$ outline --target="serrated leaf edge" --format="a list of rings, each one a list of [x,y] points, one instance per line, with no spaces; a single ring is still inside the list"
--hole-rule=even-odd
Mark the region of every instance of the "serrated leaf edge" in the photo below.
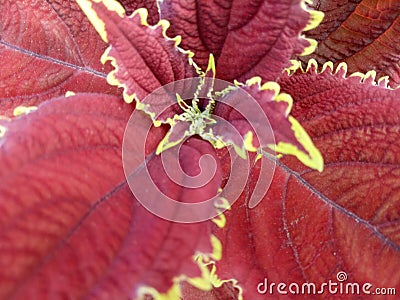
[[[113,0],[91,0],[97,3],[103,3],[110,11],[114,11],[122,18],[127,18],[131,19],[139,17],[141,25],[149,28],[155,31],[157,29],[161,27],[162,35],[166,41],[173,41],[176,50],[187,56],[189,65],[193,66],[197,74],[203,75],[203,73],[193,60],[194,53],[189,50],[185,50],[179,47],[181,40],[181,36],[177,36],[173,38],[168,37],[166,32],[170,26],[170,21],[163,19],[159,20],[157,24],[151,26],[147,21],[148,17],[148,12],[146,8],[140,8],[134,11],[131,15],[127,16],[125,9],[117,2]],[[116,78],[115,74],[119,71],[118,64],[113,56],[110,55],[110,52],[113,47],[110,44],[101,57],[101,63],[104,64],[109,60],[114,69],[107,76],[107,82],[111,85],[116,86],[123,89],[123,97],[126,103],[131,103],[135,100],[137,109],[141,109],[140,100],[135,93],[129,94],[127,91],[128,89],[126,84],[121,82]],[[92,8],[89,0],[76,0],[79,5],[103,40],[104,42],[108,43],[107,33],[105,29],[105,23],[98,17],[96,13]]]
[[[142,299],[146,295],[150,295],[156,300],[181,300],[181,292],[180,283],[184,281],[201,290],[209,291],[213,288],[212,275],[212,271],[209,270],[208,265],[211,263],[221,259],[222,255],[222,245],[219,239],[215,235],[211,234],[210,237],[210,241],[213,249],[212,253],[202,253],[198,252],[193,255],[193,259],[194,263],[198,266],[201,272],[201,277],[189,277],[183,274],[180,275],[173,278],[173,284],[169,290],[165,293],[161,293],[154,288],[149,286],[140,286],[137,291],[136,299]]]
[[[339,76],[345,79],[354,78],[358,79],[359,83],[363,84],[367,84],[390,90],[395,90],[400,88],[400,85],[395,88],[390,87],[389,84],[390,83],[389,76],[384,76],[377,78],[376,77],[377,74],[375,70],[371,70],[365,73],[357,72],[352,73],[348,76],[347,73],[348,68],[347,63],[343,62],[339,63],[335,69],[333,61],[326,62],[321,66],[316,60],[312,58],[307,62],[307,66],[304,68],[301,62],[296,60],[291,60],[292,66],[285,70],[290,77],[297,72],[308,73],[312,72],[315,74],[322,74],[326,72],[330,74],[335,76]]]
[[[322,173],[324,165],[324,161],[320,151],[316,148],[308,134],[298,121],[293,117],[289,115],[293,105],[293,99],[289,94],[281,93],[279,84],[275,82],[267,82],[263,84],[261,77],[253,77],[244,84],[236,82],[237,85],[250,87],[254,85],[261,91],[269,90],[274,92],[273,100],[279,102],[286,102],[288,106],[285,113],[289,121],[292,125],[291,129],[292,129],[298,142],[301,144],[308,153],[302,151],[296,146],[289,143],[280,142],[276,145],[267,145],[270,149],[281,154],[288,154],[296,157],[305,165]]]
[[[324,17],[324,13],[320,11],[310,9],[306,4],[308,3],[308,4],[312,3],[312,0],[303,0],[300,4],[302,9],[309,14],[309,18],[308,23],[304,29],[303,28],[303,32],[311,30],[317,27],[322,21]],[[304,56],[309,55],[314,52],[316,48],[318,43],[315,39],[307,38],[303,35],[301,35],[300,38],[306,40],[310,45],[304,49],[302,53],[298,56]]]

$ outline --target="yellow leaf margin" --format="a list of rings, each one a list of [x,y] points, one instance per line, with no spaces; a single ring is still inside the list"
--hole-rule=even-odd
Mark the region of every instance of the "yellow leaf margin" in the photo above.
[[[303,0],[302,2],[301,0],[301,5],[302,9],[308,13],[310,15],[308,23],[304,29],[302,30],[304,31],[308,31],[313,29],[317,27],[322,21],[324,17],[324,13],[320,11],[312,10],[310,10],[307,6],[307,4],[312,4],[313,0]],[[301,38],[302,38],[308,41],[310,45],[309,47],[306,47],[300,55],[301,56],[305,56],[310,54],[314,52],[317,46],[317,41],[313,39],[302,36]]]
[[[147,21],[148,15],[148,11],[144,8],[140,8],[134,11],[131,15],[127,16],[125,10],[120,3],[114,0],[75,0],[79,5],[103,40],[104,42],[108,43],[107,33],[105,29],[105,22],[99,18],[96,12],[92,7],[92,2],[101,3],[111,11],[115,12],[122,18],[135,18],[137,15],[140,19],[141,25],[155,30],[160,26],[162,30],[162,34],[166,41],[173,41],[176,49],[183,54],[187,56],[189,65],[193,66],[195,70],[199,75],[203,74],[200,68],[194,63],[193,59],[194,53],[188,50],[184,50],[179,47],[182,38],[179,35],[173,38],[167,36],[166,32],[170,26],[170,22],[162,18],[157,24],[150,26]],[[107,82],[111,85],[123,88],[123,97],[126,103],[132,103],[135,99],[136,103],[136,108],[140,110],[145,110],[144,105],[140,103],[140,100],[135,93],[131,94],[127,93],[127,86],[118,80],[115,75],[118,71],[118,65],[115,58],[109,54],[112,48],[111,44],[103,54],[101,58],[101,63],[104,64],[109,60],[114,69],[107,76]]]
[[[306,73],[314,72],[316,74],[321,74],[327,72],[333,75],[340,76],[346,79],[353,78],[357,78],[360,83],[364,84],[368,84],[391,90],[394,90],[400,87],[393,88],[389,86],[389,76],[384,76],[376,79],[376,70],[371,70],[365,73],[357,72],[347,75],[348,65],[344,62],[339,63],[335,69],[333,61],[329,61],[325,62],[321,67],[315,59],[310,59],[307,64],[305,68],[303,66],[301,62],[296,60],[291,60],[291,66],[285,70],[289,76],[290,76],[297,72]]]
[[[286,115],[291,124],[291,128],[297,140],[304,148],[307,152],[302,151],[295,145],[285,142],[280,142],[276,145],[268,145],[269,148],[281,154],[287,154],[296,156],[303,164],[322,173],[324,164],[323,158],[319,150],[316,148],[308,134],[301,125],[294,117],[289,115],[290,112],[293,106],[293,98],[288,94],[284,93],[280,93],[280,87],[278,83],[274,82],[268,82],[261,84],[262,79],[259,77],[254,77],[248,80],[247,80],[245,84],[235,82],[236,85],[244,87],[246,86],[250,87],[254,85],[261,91],[269,90],[274,92],[273,100],[279,102],[286,102],[288,106],[286,110]]]

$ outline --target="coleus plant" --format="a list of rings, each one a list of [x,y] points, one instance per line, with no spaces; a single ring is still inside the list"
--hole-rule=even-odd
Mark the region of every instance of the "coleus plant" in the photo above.
[[[262,299],[266,297],[256,288],[266,279],[270,282],[323,284],[343,271],[350,283],[371,283],[373,287],[400,288],[399,221],[400,212],[399,175],[400,117],[398,108],[400,4],[395,1],[316,1],[310,4],[299,0],[271,1],[197,1],[193,0],[135,1],[90,0],[68,1],[23,1],[1,3],[0,140],[1,179],[0,184],[0,299],[60,298],[129,299],[144,297],[159,299]],[[276,143],[270,146],[279,156],[249,154],[251,169],[244,191],[230,209],[211,221],[183,224],[161,219],[142,207],[130,190],[123,172],[121,153],[124,130],[134,109],[151,112],[157,103],[144,106],[142,100],[154,90],[173,81],[192,77],[210,77],[234,83],[254,97],[270,120]],[[219,164],[214,178],[205,186],[195,190],[176,187],[161,169],[160,155],[152,155],[170,133],[170,123],[152,128],[146,146],[150,172],[163,192],[173,194],[178,201],[188,202],[213,196],[226,183],[229,171],[228,143],[217,149],[198,132],[190,132],[191,137],[182,145],[180,162],[184,171],[193,176],[200,172],[198,161],[205,154],[213,156]],[[263,161],[274,161],[276,168],[268,191],[256,207],[250,209],[248,202],[261,177]],[[238,114],[217,103],[212,111],[233,124],[243,136],[250,131]],[[255,139],[236,148],[251,152],[260,146]],[[291,297],[274,292],[271,297]],[[172,115],[183,113],[179,105]],[[325,292],[323,298],[336,297]]]

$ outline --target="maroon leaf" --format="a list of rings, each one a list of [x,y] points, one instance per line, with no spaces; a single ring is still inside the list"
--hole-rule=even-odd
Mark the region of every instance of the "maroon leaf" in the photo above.
[[[160,219],[143,208],[136,200],[127,186],[121,164],[121,148],[123,132],[132,108],[120,103],[120,99],[102,94],[88,94],[49,100],[36,111],[10,121],[0,120],[0,213],[0,298],[27,299],[63,298],[130,299],[140,295],[177,299],[182,285],[184,299],[234,299],[244,295],[246,299],[266,299],[257,292],[257,285],[267,277],[269,282],[320,283],[335,279],[339,270],[348,273],[347,282],[372,283],[374,287],[400,287],[398,226],[400,217],[398,185],[399,168],[398,107],[399,90],[386,90],[387,80],[381,80],[375,87],[373,73],[344,79],[343,65],[333,76],[328,64],[320,75],[311,63],[308,73],[280,77],[281,87],[295,98],[292,115],[300,120],[313,139],[308,144],[324,153],[326,170],[320,174],[287,155],[280,160],[269,192],[254,210],[247,206],[260,176],[260,163],[271,158],[252,159],[254,167],[243,195],[226,215],[227,226],[215,232],[223,243],[223,260],[215,263],[217,279],[213,264],[195,264],[194,256],[218,260],[220,252],[219,241],[211,234],[210,223],[178,224]],[[311,44],[298,36],[303,28],[309,29],[318,22],[317,15],[304,11],[300,0],[282,2],[258,1],[252,3],[237,1],[167,1],[161,2],[163,13],[171,17],[173,35],[181,33],[187,40],[183,46],[194,49],[199,63],[205,70],[210,52],[217,57],[217,76],[230,80],[262,75],[263,79],[276,79],[290,58],[304,51]],[[4,16],[14,16],[13,11],[24,12],[20,18],[5,17],[1,23],[0,56],[12,54],[10,62],[5,61],[0,78],[4,88],[4,104],[11,97],[14,106],[8,106],[8,115],[17,104],[30,105],[67,91],[95,90],[113,92],[107,88],[103,89],[105,69],[90,59],[97,60],[105,44],[93,39],[92,30],[73,2],[29,3],[34,9],[28,11],[26,2],[7,3],[0,8]],[[125,87],[125,100],[130,101],[136,96],[141,99],[161,85],[198,74],[190,58],[191,54],[177,47],[180,38],[170,39],[164,35],[169,25],[164,20],[154,27],[146,25],[145,10],[141,9],[128,18],[119,3],[110,0],[78,1],[103,39],[111,44],[102,61],[110,60],[116,69],[108,75],[109,83]],[[162,192],[189,203],[214,194],[225,183],[230,163],[224,155],[226,148],[220,150],[216,177],[203,189],[182,189],[167,178],[155,149],[168,130],[162,126],[151,129],[150,140],[145,149],[151,176]],[[287,140],[305,155],[309,149],[301,141],[308,137],[298,124],[289,130],[287,115],[291,102],[272,101],[275,89],[266,90],[249,85],[247,89],[257,100],[274,125],[278,142]],[[199,158],[206,153],[217,159],[210,144],[194,136],[182,145],[179,161],[186,172],[193,176],[200,172]],[[150,9],[150,22],[156,22],[157,16],[150,0],[124,3],[126,10],[143,5]],[[240,118],[216,106],[215,111],[243,129]],[[29,28],[31,36],[17,35],[19,19]],[[31,41],[50,37],[45,47]],[[47,71],[47,63],[61,68]],[[189,16],[193,13],[201,17],[193,21]],[[186,280],[202,290],[188,286]],[[211,282],[216,288],[209,292]]]
[[[236,279],[243,290],[244,299],[265,299],[271,293],[259,294],[256,287],[267,278],[268,286],[282,282],[288,285],[293,282],[300,286],[304,283],[314,283],[318,289],[323,282],[339,282],[336,277],[339,272],[345,272],[348,277],[344,283],[372,284],[371,293],[378,287],[400,289],[400,240],[398,235],[400,220],[399,184],[398,180],[400,165],[398,130],[400,117],[399,109],[400,90],[390,90],[382,86],[374,86],[371,78],[350,77],[344,79],[345,71],[342,67],[333,76],[329,67],[319,75],[315,71],[315,67],[311,65],[308,73],[303,74],[299,71],[291,77],[286,76],[279,81],[284,91],[292,92],[294,100],[293,115],[300,120],[318,149],[324,154],[325,167],[322,173],[309,169],[291,157],[286,157],[280,162],[267,195],[255,209],[248,209],[247,201],[259,173],[259,161],[254,169],[247,190],[229,212],[225,213],[227,220],[226,226],[217,232],[223,246],[223,259],[216,263],[219,279]],[[272,296],[293,298],[292,294],[280,295],[274,286]],[[340,293],[330,295],[326,287],[323,298],[336,298]],[[351,298],[357,298],[361,296],[354,294]]]
[[[237,80],[244,81],[254,76],[260,76],[265,80],[274,80],[289,63],[289,59],[296,54],[309,53],[315,46],[312,42],[299,37],[300,32],[309,24],[308,29],[317,25],[321,16],[314,13],[313,15],[303,9],[304,5],[301,0],[270,1],[260,0],[253,1],[229,0],[221,1],[168,0],[160,2],[161,17],[170,21],[171,25],[168,31],[170,36],[181,35],[182,39],[181,47],[194,52],[196,63],[204,70],[207,66],[210,52],[215,56],[216,60],[218,78],[230,81]]]
[[[135,298],[138,293],[170,293],[165,297],[177,298],[179,280],[205,276],[193,260],[194,254],[209,253],[213,250],[210,241],[210,224],[206,222],[194,224],[179,224],[160,219],[140,206],[127,186],[122,168],[121,147],[124,128],[132,109],[118,98],[97,94],[82,94],[74,97],[53,99],[40,106],[37,111],[10,121],[2,121],[7,131],[0,141],[0,209],[2,216],[0,223],[0,299],[59,299],[63,298],[118,299]],[[195,172],[198,168],[197,158],[202,151],[209,152],[211,146],[194,139],[183,147],[183,155],[194,160],[183,159],[183,167]],[[192,199],[194,191],[175,190],[178,200]],[[197,287],[207,288],[207,280],[196,280]],[[152,163],[153,173],[160,168],[156,158]],[[211,183],[216,191],[219,185],[218,180]],[[152,133],[153,138],[158,137],[160,128]],[[158,179],[164,184],[162,177],[159,173]]]
[[[14,108],[21,105],[26,106],[33,106],[53,97],[63,95],[68,91],[80,92],[91,91],[118,94],[117,90],[108,85],[105,78],[110,68],[102,65],[99,60],[106,47],[74,1],[70,0],[64,2],[54,1],[4,1],[0,7],[0,13],[2,17],[0,21],[0,58],[2,62],[0,77],[0,115],[12,116]]]
[[[178,48],[179,39],[170,39],[166,37],[165,32],[169,25],[165,21],[160,23],[155,27],[150,27],[147,23],[147,13],[145,9],[139,9],[127,18],[124,8],[117,2],[103,0],[98,3],[87,0],[76,0],[83,10],[104,41],[111,45],[102,58],[103,62],[110,60],[116,69],[108,75],[108,83],[124,87],[124,100],[131,103],[134,99],[142,99],[156,89],[168,83],[196,75],[196,69],[193,67],[188,53]]]
[[[140,100],[137,104],[137,108],[151,115],[153,121],[167,122],[173,127],[157,151],[158,154],[164,149],[175,145],[186,136],[190,136],[196,133],[215,144],[221,141],[226,144],[232,143],[232,137],[225,134],[226,128],[219,128],[220,133],[216,139],[213,135],[219,130],[213,126],[206,126],[207,121],[213,123],[214,120],[207,120],[199,110],[187,108],[188,117],[181,115],[181,121],[196,120],[195,128],[199,129],[201,124],[202,128],[201,133],[190,129],[188,124],[177,124],[174,115],[179,113],[179,109],[175,109],[177,100],[175,94],[183,95],[180,90],[189,95],[188,90],[196,91],[199,85],[196,80],[192,80],[186,85],[186,81],[179,81],[171,86],[169,83],[195,75],[195,68],[191,66],[190,54],[184,52],[177,47],[179,39],[172,40],[167,38],[164,31],[169,27],[165,20],[155,27],[149,27],[146,21],[146,14],[144,10],[137,10],[131,17],[126,16],[123,7],[113,0],[95,2],[87,0],[77,0],[80,6],[105,41],[111,44],[103,57],[102,61],[111,60],[116,69],[108,75],[108,81],[113,84],[124,87],[124,98],[129,104],[133,99]],[[278,96],[279,91],[275,84],[272,89],[267,85],[266,89],[271,91],[263,91],[260,82],[260,77],[255,77],[248,82],[256,87],[249,88],[255,98],[263,105],[263,109],[268,112],[268,117],[274,121],[273,129],[282,128],[277,136],[279,144],[275,147],[273,141],[268,141],[268,146],[281,153],[295,155],[303,162],[309,166],[321,170],[324,165],[320,154],[297,121],[287,116],[290,109],[290,97],[277,97],[276,101],[287,102],[278,104],[271,101],[271,94]],[[203,71],[197,70],[199,77],[210,79],[219,69],[215,72],[214,56],[210,55],[207,66]],[[305,23],[310,16],[298,3],[292,5],[299,9],[307,17]],[[167,104],[171,104],[172,109],[158,117]],[[261,11],[266,10],[268,5],[263,2]],[[244,152],[243,144],[233,143],[237,145]],[[207,84],[203,90],[208,91]],[[318,21],[314,20],[312,26]],[[214,111],[218,114],[218,108]],[[248,130],[242,133],[247,134]]]
[[[313,8],[323,11],[325,13],[325,17],[321,25],[311,31],[307,32],[307,36],[318,41],[318,47],[314,53],[301,59],[305,64],[310,58],[314,58],[321,64],[331,60],[336,66],[341,62],[347,62],[349,73],[358,72],[367,72],[374,69],[379,77],[388,75],[394,83],[393,85],[398,85],[400,82],[400,66],[399,62],[400,58],[399,54],[400,50],[400,1],[385,1],[381,0],[373,1],[364,0],[350,1],[331,1],[323,0],[321,1],[314,1]]]

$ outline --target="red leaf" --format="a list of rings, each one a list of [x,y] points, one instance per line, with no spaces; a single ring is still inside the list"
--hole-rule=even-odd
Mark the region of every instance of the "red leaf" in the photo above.
[[[358,72],[367,72],[374,69],[379,77],[388,75],[394,83],[393,85],[400,85],[400,33],[400,2],[379,0],[375,1],[362,0],[352,1],[331,1],[323,0],[321,1],[314,1],[313,8],[323,11],[325,13],[325,17],[321,25],[311,31],[307,32],[307,36],[318,41],[318,46],[314,54],[300,59],[306,63],[310,58],[314,58],[321,64],[331,60],[336,66],[341,62],[347,62],[349,73]]]
[[[318,287],[325,281],[339,282],[336,278],[338,272],[345,272],[349,277],[344,283],[372,284],[371,293],[378,287],[400,289],[400,241],[399,237],[400,205],[399,189],[400,143],[398,138],[400,114],[398,110],[400,91],[373,85],[370,77],[364,78],[362,84],[359,77],[344,78],[345,70],[339,69],[337,75],[332,75],[329,67],[319,75],[315,74],[315,67],[311,65],[307,74],[299,72],[292,76],[282,78],[280,83],[284,91],[292,92],[294,100],[293,115],[298,118],[324,156],[325,170],[321,173],[309,169],[291,157],[286,157],[278,164],[271,187],[262,202],[254,209],[247,208],[247,201],[259,173],[259,162],[253,170],[247,191],[226,215],[228,224],[217,234],[223,245],[223,259],[216,263],[219,279],[236,279],[243,290],[244,299],[265,299],[270,293],[264,295],[257,292],[257,285],[267,278],[269,289],[272,283],[287,283],[314,283]],[[275,285],[272,297],[294,297],[294,295],[280,295]],[[325,288],[324,298],[336,298],[339,294],[330,294]],[[352,298],[361,297],[354,294]]]
[[[237,80],[244,81],[254,76],[260,76],[265,80],[274,80],[288,64],[290,58],[295,54],[310,53],[315,46],[308,41],[299,37],[300,32],[310,23],[310,28],[317,25],[319,21],[314,21],[315,15],[305,11],[301,0],[269,1],[262,0],[250,1],[239,0],[235,1],[230,0],[222,1],[167,0],[159,2],[161,17],[170,21],[171,25],[168,32],[171,36],[182,35],[182,48],[193,51],[195,55],[194,60],[204,70],[207,66],[210,52],[216,57],[217,77],[229,81]]]
[[[135,298],[137,293],[149,292],[155,295],[156,291],[144,287],[149,285],[161,293],[170,292],[169,297],[177,296],[176,286],[170,291],[173,281],[201,275],[200,270],[193,260],[193,255],[211,252],[210,233],[210,224],[206,222],[194,224],[181,224],[165,221],[153,215],[138,204],[127,186],[122,168],[121,149],[123,132],[132,108],[123,103],[119,98],[97,94],[82,94],[78,96],[50,100],[28,115],[3,123],[7,131],[0,141],[0,209],[2,217],[0,221],[0,299],[56,299],[61,298],[120,299]],[[182,148],[185,156],[195,158],[203,151],[209,152],[210,145],[193,140]],[[185,167],[194,171],[198,163],[195,159],[183,161]],[[191,199],[194,192],[178,190],[176,196]],[[197,281],[197,285],[206,288],[206,281]],[[155,159],[153,172],[159,168]]]
[[[98,3],[87,0],[77,0],[82,9],[86,13],[103,40],[111,45],[102,58],[102,62],[110,60],[116,69],[108,75],[109,83],[123,87],[125,101],[131,102],[136,98],[141,100],[154,90],[168,83],[189,77],[197,76],[196,70],[190,63],[188,54],[177,47],[180,39],[170,39],[166,37],[165,32],[168,26],[167,22],[161,22],[155,27],[150,27],[147,23],[147,11],[143,9],[136,10],[131,16],[127,17],[124,8],[117,2],[113,0],[103,0]]]
[[[77,0],[81,7],[104,40],[111,44],[102,61],[111,60],[116,69],[108,75],[108,81],[113,84],[124,87],[124,98],[128,103],[136,99],[141,101],[137,108],[146,112],[152,116],[153,120],[158,113],[158,103],[173,102],[177,99],[160,97],[145,99],[150,93],[169,83],[195,75],[193,67],[189,65],[191,61],[188,57],[189,53],[184,53],[177,46],[180,39],[172,40],[167,38],[164,31],[170,26],[164,20],[155,27],[149,27],[146,21],[146,14],[144,10],[137,10],[131,17],[126,16],[123,7],[113,0],[102,0],[98,2],[94,2],[87,0]],[[268,112],[268,117],[275,121],[274,129],[282,128],[277,135],[279,143],[275,149],[281,153],[296,155],[302,162],[321,171],[323,163],[320,154],[296,120],[287,116],[289,109],[283,104],[272,103],[268,94],[262,102],[263,95],[268,92],[255,91],[252,95],[265,105],[264,110]],[[169,135],[165,141],[166,145],[174,145],[187,131],[189,135],[188,124],[181,124],[178,131],[174,126],[173,135]],[[301,11],[304,18],[304,27],[309,20],[310,16],[302,7],[301,2],[297,2],[285,8]],[[197,72],[202,76],[215,74],[214,58],[210,55],[205,72]],[[259,14],[268,12],[269,6],[262,2]],[[294,40],[309,43],[298,37],[297,31],[287,42]],[[164,118],[172,118],[176,111],[172,110],[164,114]],[[312,20],[310,27],[315,25],[316,20]],[[291,21],[297,25],[302,22]],[[269,142],[269,146],[273,147],[273,142]],[[291,101],[285,99],[289,106]],[[252,78],[253,85],[256,78]],[[192,84],[192,89],[197,87]],[[278,117],[273,113],[278,112]],[[241,15],[237,15],[238,21]],[[256,19],[263,24],[258,17]],[[256,27],[258,23],[251,25]],[[290,52],[289,57],[294,53]],[[230,66],[233,67],[230,59]]]
[[[0,76],[0,115],[12,116],[14,108],[21,105],[26,106],[33,106],[53,97],[63,95],[68,91],[80,92],[91,91],[118,94],[117,90],[107,84],[105,78],[110,68],[102,65],[99,60],[106,47],[74,1],[69,0],[62,3],[57,1],[5,1],[0,7],[1,20],[0,55],[2,66]]]
[[[268,82],[262,85],[260,83],[260,78],[254,78],[242,85],[240,90],[234,90],[226,94],[223,105],[218,101],[213,112],[228,121],[245,137],[251,131],[253,139],[248,143],[253,146],[253,151],[260,147],[265,151],[269,152],[271,149],[279,153],[294,155],[303,163],[312,168],[322,171],[323,167],[323,161],[322,156],[300,124],[289,114],[292,106],[292,99],[289,94],[281,93],[279,85],[274,82]],[[227,131],[221,134],[222,139],[226,139],[231,138]],[[267,116],[268,122],[262,122],[262,116]],[[253,101],[246,98],[245,95],[250,95]],[[217,134],[220,132],[213,130]],[[223,131],[223,128],[218,131]]]

